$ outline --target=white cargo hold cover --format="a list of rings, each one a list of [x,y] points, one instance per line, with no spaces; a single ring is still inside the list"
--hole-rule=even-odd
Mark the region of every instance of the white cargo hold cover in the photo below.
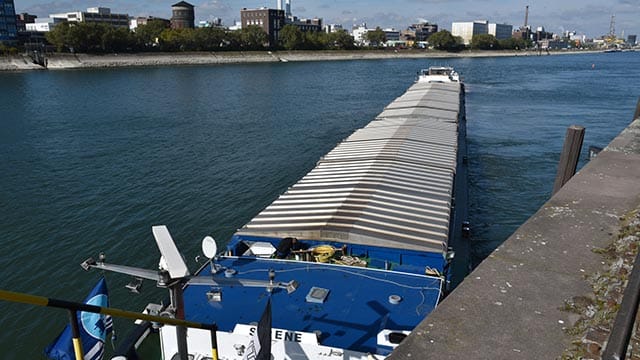
[[[455,172],[458,160],[458,124],[460,113],[460,83],[417,83],[393,102],[371,123],[355,132],[322,158],[312,170],[242,228],[236,234],[271,237],[296,237],[302,239],[322,240],[444,253],[447,248]]]

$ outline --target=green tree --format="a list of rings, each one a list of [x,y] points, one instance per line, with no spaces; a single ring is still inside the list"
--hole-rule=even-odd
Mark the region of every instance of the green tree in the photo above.
[[[429,44],[433,46],[435,49],[453,52],[462,50],[465,47],[461,38],[457,36],[453,36],[449,31],[445,30],[440,31],[431,35],[428,40]]]
[[[471,42],[471,49],[490,50],[497,50],[500,48],[499,43],[496,39],[494,35],[488,34],[477,34],[473,36]]]
[[[530,45],[529,41],[521,38],[517,38],[511,37],[513,38],[503,39],[498,41],[501,49],[520,50],[525,49],[530,46]]]
[[[101,31],[101,41],[102,51],[111,53],[118,52],[124,52],[132,50],[135,46],[135,39],[129,28],[119,27],[115,27],[107,25],[103,25]]]
[[[355,44],[354,39],[346,30],[340,30],[329,34],[328,39],[328,45],[335,48],[342,49],[354,49],[356,48]]]
[[[191,51],[196,49],[195,34],[195,29],[165,29],[160,35],[160,41],[161,49],[165,51]]]
[[[150,20],[144,25],[138,26],[135,31],[135,37],[137,44],[138,48],[142,50],[147,49],[158,48],[159,46],[160,37],[163,31],[168,28],[165,22],[158,20]]]
[[[265,45],[269,42],[267,33],[259,26],[251,25],[245,28],[242,28],[240,35],[241,43],[241,47],[246,50],[259,50],[264,49]],[[271,44],[272,47],[275,44]]]
[[[67,45],[72,52],[86,53],[91,52],[99,45],[101,40],[96,27],[85,23],[77,23],[75,24],[70,24],[69,29],[67,33],[66,40]]]
[[[369,41],[370,45],[372,46],[376,46],[378,47],[383,45],[387,40],[385,32],[379,27],[378,26],[375,30],[371,30],[367,32],[364,36],[365,40]]]
[[[18,53],[18,49],[15,47],[10,46],[6,45],[1,42],[0,43],[0,54],[7,55],[14,55]]]
[[[49,31],[50,32],[45,33],[45,37],[48,42],[55,47],[58,52],[62,52],[67,46],[66,38],[69,31],[69,23],[65,22],[62,22]]]
[[[318,31],[308,31],[304,33],[304,49],[311,50],[320,50],[328,48],[328,38],[326,33]]]
[[[287,50],[295,50],[302,49],[304,44],[304,35],[302,31],[296,26],[292,24],[288,24],[281,29],[279,33],[279,40],[282,47]]]
[[[223,40],[224,44],[224,48],[227,50],[240,50],[241,48],[242,42],[241,35],[241,31],[227,31],[225,34],[225,39]]]
[[[195,30],[194,38],[196,50],[201,51],[215,51],[220,49],[225,43],[225,32],[223,29],[215,28],[199,28]]]

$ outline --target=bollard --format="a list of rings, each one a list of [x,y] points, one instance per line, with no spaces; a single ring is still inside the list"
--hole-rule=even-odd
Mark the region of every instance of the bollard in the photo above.
[[[567,181],[574,175],[576,171],[581,149],[584,140],[585,128],[577,125],[571,125],[567,130],[565,140],[560,158],[557,175],[554,184],[552,195],[558,192]]]

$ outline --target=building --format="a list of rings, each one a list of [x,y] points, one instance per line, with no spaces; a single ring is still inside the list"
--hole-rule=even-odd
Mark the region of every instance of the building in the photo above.
[[[228,27],[227,29],[230,31],[240,31],[242,28],[242,22],[240,21],[234,20],[234,24]]]
[[[333,33],[344,30],[342,25],[340,24],[328,24],[323,26],[323,31],[327,33]]]
[[[497,40],[501,40],[508,39],[512,37],[513,27],[512,25],[503,24],[489,23],[488,26],[488,34],[493,35]]]
[[[154,16],[149,16],[147,17],[139,17],[130,19],[129,26],[129,27],[131,31],[135,31],[136,28],[140,26],[146,25],[151,21],[162,22],[165,26],[166,28],[170,28],[170,20],[162,18],[152,17]]]
[[[291,10],[291,0],[276,0],[277,2],[277,10],[283,10],[285,18],[293,20],[293,16]]]
[[[170,21],[172,29],[178,29],[195,28],[195,15],[194,6],[184,1],[182,1],[173,5],[172,6],[172,16]]]
[[[438,32],[438,24],[432,24],[428,22],[423,22],[425,23],[413,24],[407,29],[414,32],[415,40],[419,42],[427,41],[430,36]]]
[[[400,32],[400,41],[405,42],[407,46],[417,46],[421,48],[427,48],[427,41],[430,36],[438,32],[438,24],[432,24],[427,21],[420,23],[416,24],[412,24],[404,30]]]
[[[531,28],[529,27],[520,27],[520,28],[514,31],[512,37],[517,38],[515,39],[531,40],[532,38],[531,33],[532,35]]]
[[[16,23],[17,18],[15,12],[14,4],[13,0],[0,0],[0,43],[11,44],[15,44],[18,35],[18,31]]]
[[[21,13],[16,15],[16,23],[17,31],[20,32],[25,32],[26,30],[26,24],[32,24],[36,22],[37,16],[26,13]]]
[[[452,22],[452,35],[461,37],[465,45],[469,45],[474,35],[484,34],[488,34],[488,30],[489,24],[485,19],[481,21],[465,22]]]
[[[383,30],[385,34],[385,37],[388,42],[399,42],[400,40],[400,32],[396,30],[393,28],[392,28],[383,29]]]
[[[637,35],[628,35],[627,40],[627,44],[633,46],[637,44]]]
[[[531,34],[532,38],[533,41],[537,43],[543,40],[549,40],[554,38],[554,34],[545,30],[544,27],[536,27],[536,32]]]
[[[29,23],[25,24],[26,32],[48,32],[52,30],[58,23],[62,22],[61,20],[55,21],[51,18],[44,19],[38,19],[33,23]]]
[[[197,25],[198,28],[223,28],[222,18],[211,18],[213,19],[199,21]]]
[[[539,48],[543,50],[553,50],[566,49],[571,48],[571,43],[565,39],[544,39],[539,42]]]
[[[364,23],[360,25],[353,25],[351,34],[354,39],[355,44],[359,46],[367,46],[368,42],[365,38],[365,34],[369,32],[370,31],[367,27],[366,23]]]
[[[311,19],[299,19],[295,17],[293,19],[285,20],[285,24],[290,24],[295,26],[299,28],[303,32],[318,32],[322,31],[322,19],[315,18]]]
[[[267,9],[269,8],[251,9],[243,8],[241,11],[241,20],[242,28],[245,28],[249,26],[259,26],[267,33],[269,42],[268,46],[273,47],[277,45],[280,31],[285,24],[285,11],[281,9]]]
[[[53,25],[62,21],[81,23],[99,23],[106,24],[117,27],[129,27],[129,14],[121,14],[111,13],[110,8],[96,7],[88,8],[86,12],[80,11],[70,12],[66,13],[50,14],[49,16],[53,21]]]

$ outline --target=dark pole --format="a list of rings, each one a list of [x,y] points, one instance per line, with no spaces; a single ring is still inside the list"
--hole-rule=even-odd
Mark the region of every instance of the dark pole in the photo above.
[[[69,309],[68,314],[69,312],[69,318],[72,334],[72,341],[74,349],[75,359],[78,360],[83,360],[84,354],[82,347],[82,343],[80,339],[80,335],[78,323],[77,313],[75,310]]]
[[[558,169],[552,194],[556,194],[569,179],[574,175],[576,171],[581,149],[584,140],[585,128],[577,125],[572,125],[567,130],[565,140],[560,158]]]
[[[175,316],[177,319],[184,320],[184,302],[183,297],[182,282],[178,282],[170,286],[171,302],[174,308],[175,312]],[[183,326],[179,325],[176,328],[177,343],[179,358],[181,360],[188,360],[187,332],[187,328]]]
[[[617,314],[606,346],[602,355],[602,359],[610,360],[617,359],[625,359],[630,338],[632,334],[640,300],[640,256],[636,256],[633,269],[628,281],[619,310]]]
[[[639,118],[640,118],[640,97],[639,100],[638,100],[636,109],[633,120],[635,120]]]
[[[87,312],[107,315],[134,320],[143,320],[177,326],[179,325],[192,328],[205,329],[210,329],[215,325],[195,322],[161,316],[156,316],[138,312],[133,312],[114,308],[102,307],[81,303],[72,302],[68,301],[8,291],[0,289],[0,300],[18,303],[23,303],[38,306],[60,308],[70,310]]]
[[[210,330],[212,347],[212,359],[215,360],[219,360],[218,355],[217,334],[217,325],[213,324]]]

